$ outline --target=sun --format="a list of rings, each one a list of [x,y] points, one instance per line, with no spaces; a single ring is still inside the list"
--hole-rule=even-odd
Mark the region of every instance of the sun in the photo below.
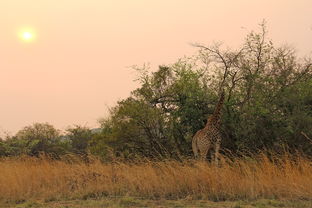
[[[36,36],[34,30],[30,29],[24,29],[20,31],[19,34],[19,38],[24,42],[33,42],[35,40]]]
[[[24,40],[31,40],[33,38],[33,34],[29,32],[23,32],[23,35],[22,36]]]

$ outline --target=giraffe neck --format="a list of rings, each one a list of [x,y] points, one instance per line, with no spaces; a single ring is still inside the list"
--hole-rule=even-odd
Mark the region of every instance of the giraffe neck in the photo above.
[[[224,92],[223,90],[219,99],[218,103],[215,108],[213,114],[207,119],[211,121],[209,122],[213,122],[214,124],[218,124],[220,120],[221,116],[221,112],[224,101]]]

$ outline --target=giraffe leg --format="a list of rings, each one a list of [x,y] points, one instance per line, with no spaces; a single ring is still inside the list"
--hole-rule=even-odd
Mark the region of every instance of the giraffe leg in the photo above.
[[[205,161],[207,159],[208,147],[204,152],[202,156],[202,160]]]
[[[199,150],[197,146],[197,138],[195,138],[197,137],[193,138],[192,143],[192,148],[195,159],[197,159],[199,155]]]
[[[220,141],[217,141],[215,144],[215,164],[218,165],[219,159],[220,144]]]
[[[209,146],[205,146],[203,149],[202,147],[200,153],[201,151],[201,160],[204,161],[206,160],[209,149]]]

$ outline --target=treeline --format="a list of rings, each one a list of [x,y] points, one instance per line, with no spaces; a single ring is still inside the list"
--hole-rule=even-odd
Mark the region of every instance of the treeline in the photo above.
[[[312,156],[312,90],[312,57],[298,58],[294,49],[287,46],[276,47],[268,37],[265,25],[261,25],[261,32],[249,32],[241,47],[235,50],[231,49],[226,49],[219,44],[215,44],[208,46],[194,44],[198,49],[198,53],[191,57],[184,58],[171,65],[161,66],[156,70],[150,70],[148,66],[136,67],[140,87],[133,91],[129,97],[118,102],[116,106],[110,109],[110,116],[100,121],[101,127],[100,131],[95,132],[87,128],[78,126],[69,129],[62,135],[52,126],[48,124],[36,124],[24,128],[15,135],[0,142],[0,155],[5,156],[24,154],[36,156],[42,152],[54,155],[59,155],[70,153],[85,155],[91,154],[99,156],[105,159],[113,155],[127,158],[142,157],[171,157],[176,158],[192,155],[191,146],[191,140],[196,131],[202,128],[205,124],[207,116],[212,113],[221,88],[225,90],[226,96],[222,117],[222,152],[231,154],[242,153],[253,153],[260,150],[287,151],[299,151]]]
[[[23,155],[34,156],[38,157],[41,154],[45,154],[50,156],[54,158],[58,158],[63,155],[68,154],[72,154],[87,155],[88,147],[88,143],[94,134],[91,130],[85,127],[79,126],[75,126],[66,130],[65,133],[61,134],[61,131],[57,129],[53,126],[48,123],[34,123],[33,125],[27,126],[21,130],[17,132],[14,136],[8,136],[4,139],[0,140],[0,156],[18,156]]]

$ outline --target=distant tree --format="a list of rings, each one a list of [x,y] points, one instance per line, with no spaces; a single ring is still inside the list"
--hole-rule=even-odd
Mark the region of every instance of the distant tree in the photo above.
[[[59,139],[60,131],[56,129],[51,125],[47,123],[34,123],[33,125],[27,126],[21,130],[17,132],[15,136],[9,141],[12,144],[20,145],[25,149],[22,153],[28,154],[32,156],[39,156],[40,153],[44,153],[49,154],[53,156],[57,156],[64,153],[65,150],[63,149]]]
[[[0,157],[4,156],[8,156],[6,154],[7,150],[5,142],[0,138]]]
[[[15,136],[19,139],[32,140],[54,140],[58,137],[60,136],[60,131],[54,128],[55,127],[48,123],[35,123],[32,125],[24,127],[21,131],[20,129]]]
[[[93,134],[89,128],[76,125],[76,126],[68,128],[66,131],[67,133],[65,137],[66,137],[71,141],[72,149],[73,152],[79,154],[87,154],[87,149],[89,141],[92,137]]]
[[[111,119],[102,119],[98,122],[100,122],[101,126],[102,127],[100,132],[95,133],[89,141],[88,148],[88,150],[90,153],[99,157],[104,161],[110,160],[115,156],[113,150],[113,146],[117,147],[116,146],[116,138],[112,136],[112,126]]]

